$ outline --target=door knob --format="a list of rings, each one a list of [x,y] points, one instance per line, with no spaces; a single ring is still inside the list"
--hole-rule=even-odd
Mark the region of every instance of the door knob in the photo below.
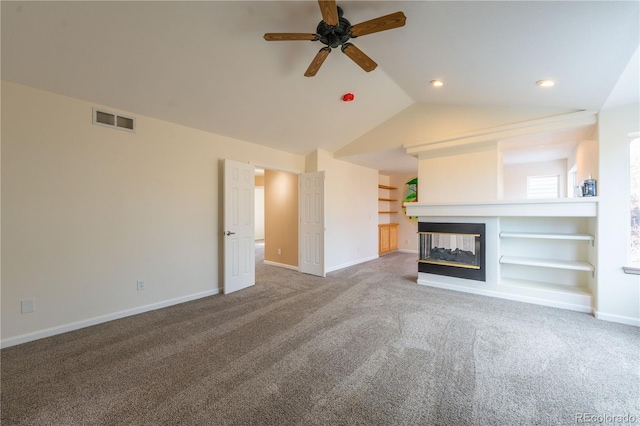
[[[228,236],[235,234],[235,232],[227,231],[226,234]]]

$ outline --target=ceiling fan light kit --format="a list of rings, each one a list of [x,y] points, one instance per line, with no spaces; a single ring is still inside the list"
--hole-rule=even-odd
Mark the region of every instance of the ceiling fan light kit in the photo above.
[[[298,40],[319,41],[325,45],[316,55],[304,75],[310,77],[315,75],[326,58],[333,48],[341,47],[341,51],[367,72],[373,71],[378,64],[348,40],[353,38],[404,26],[407,18],[402,12],[398,12],[353,25],[343,17],[343,10],[337,5],[335,0],[318,0],[323,19],[318,25],[314,34],[294,33],[265,33],[264,38],[268,41],[283,41]]]

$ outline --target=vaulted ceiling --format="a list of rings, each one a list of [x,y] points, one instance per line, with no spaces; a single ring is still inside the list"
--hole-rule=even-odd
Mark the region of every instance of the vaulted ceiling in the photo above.
[[[306,154],[318,147],[334,153],[414,104],[513,108],[524,107],[570,111],[602,108],[639,44],[639,3],[635,1],[339,1],[346,18],[354,24],[401,10],[408,17],[404,27],[350,40],[379,64],[375,70],[367,74],[338,49],[334,49],[314,78],[303,75],[322,44],[309,41],[265,42],[264,32],[313,33],[322,16],[316,1],[180,1],[174,2],[152,1],[2,2],[2,79],[132,112],[149,116],[298,154]],[[534,84],[545,77],[559,81],[554,89],[544,90]],[[433,78],[445,80],[445,86],[437,90],[428,84]],[[355,93],[355,102],[343,103],[340,98],[347,92]],[[407,141],[398,140],[397,148]]]

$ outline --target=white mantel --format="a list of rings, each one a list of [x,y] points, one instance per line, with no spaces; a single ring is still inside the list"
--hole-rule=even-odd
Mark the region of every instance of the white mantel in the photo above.
[[[407,215],[422,217],[434,216],[449,217],[511,217],[515,216],[522,217],[596,217],[599,197],[581,197],[577,198],[547,199],[543,200],[517,200],[484,202],[462,203],[405,203]]]

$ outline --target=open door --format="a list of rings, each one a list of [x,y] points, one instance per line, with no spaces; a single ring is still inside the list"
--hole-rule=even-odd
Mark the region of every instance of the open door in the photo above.
[[[324,171],[300,174],[300,191],[299,195],[300,209],[300,271],[304,273],[325,277],[325,221],[324,198]]]
[[[224,164],[224,216],[223,221],[224,227],[223,231],[224,245],[224,275],[223,292],[226,294],[255,285],[255,258],[254,199],[255,173],[254,166],[247,164],[225,159]]]

